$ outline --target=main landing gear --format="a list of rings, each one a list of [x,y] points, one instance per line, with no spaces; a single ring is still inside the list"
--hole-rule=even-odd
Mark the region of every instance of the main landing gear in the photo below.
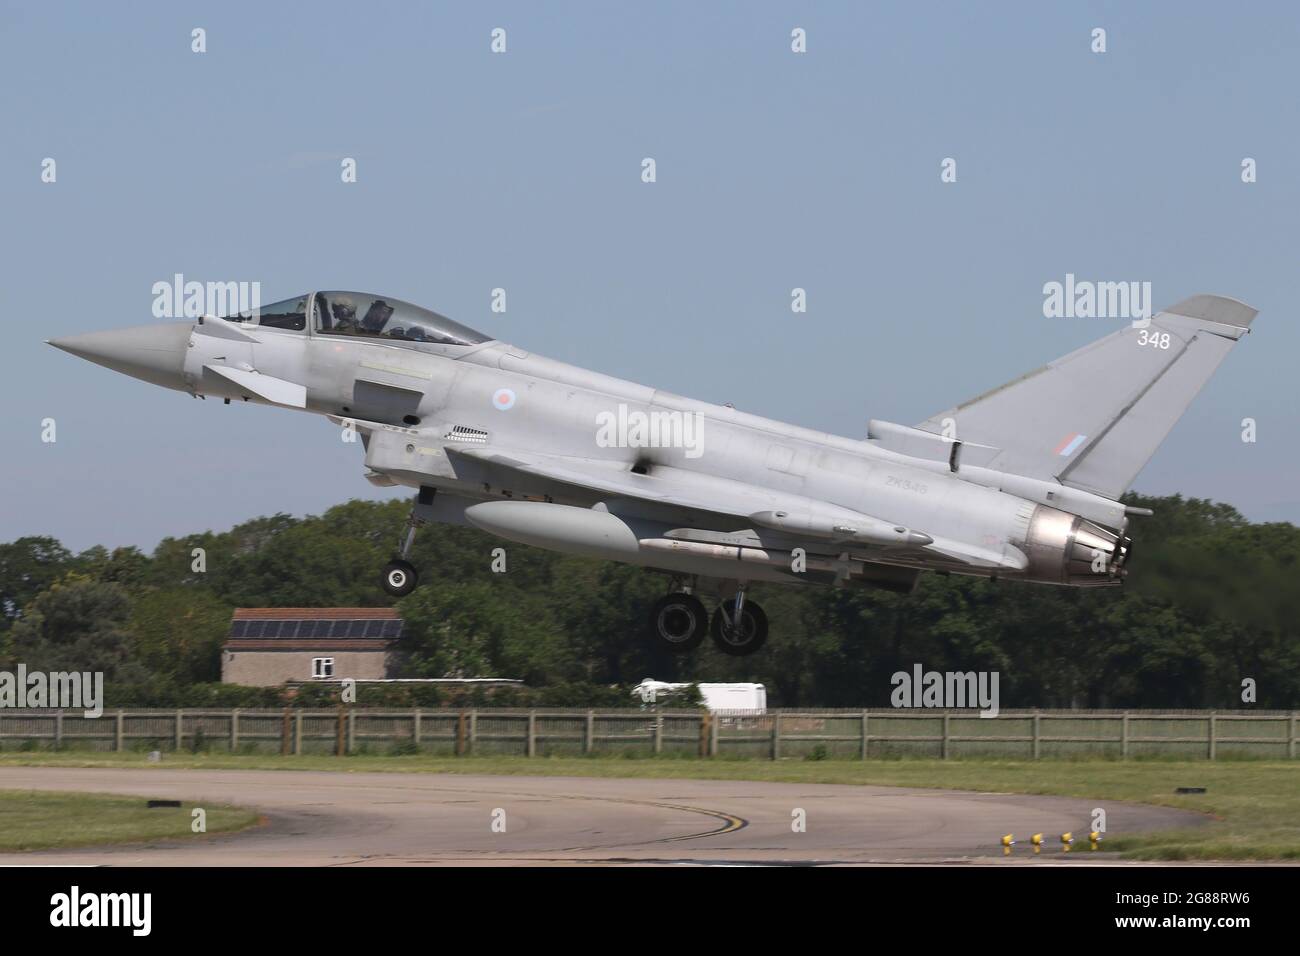
[[[381,585],[388,594],[397,597],[405,596],[415,589],[419,582],[418,569],[407,559],[418,528],[424,523],[413,507],[399,542],[398,554],[385,566],[382,573]],[[432,488],[422,487],[417,497],[417,506],[428,506],[432,504],[435,492]]]
[[[653,638],[672,653],[683,653],[694,650],[702,643],[706,631],[710,632],[715,648],[730,656],[745,656],[755,653],[764,645],[768,634],[768,620],[761,607],[755,602],[746,600],[744,582],[738,585],[735,598],[721,603],[714,611],[711,619],[702,602],[690,592],[690,588],[675,579],[673,591],[656,601],[650,612],[650,630]]]

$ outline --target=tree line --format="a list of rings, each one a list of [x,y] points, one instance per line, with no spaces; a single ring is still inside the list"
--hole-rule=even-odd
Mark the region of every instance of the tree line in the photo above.
[[[1072,589],[927,574],[913,595],[847,588],[754,586],[749,594],[767,609],[772,632],[766,647],[751,658],[727,658],[706,645],[679,658],[656,648],[643,634],[650,604],[667,589],[668,577],[644,569],[566,556],[502,542],[470,528],[432,525],[421,529],[411,556],[422,573],[421,587],[396,604],[406,622],[400,650],[409,677],[487,676],[520,678],[529,689],[493,699],[537,706],[609,706],[632,702],[627,689],[646,677],[676,681],[739,680],[765,683],[770,707],[888,707],[892,675],[920,664],[928,671],[998,671],[1002,707],[1289,709],[1300,705],[1300,532],[1290,523],[1253,524],[1229,505],[1194,499],[1129,496],[1126,502],[1155,510],[1155,517],[1133,519],[1134,560],[1123,588]],[[285,699],[282,691],[242,689],[220,684],[220,651],[235,607],[392,606],[376,582],[405,522],[407,503],[352,500],[313,517],[259,517],[230,529],[164,539],[150,554],[133,547],[72,552],[50,537],[25,537],[0,546],[0,669],[104,671],[110,706],[271,706]],[[489,702],[485,699],[428,691],[369,691],[371,703]],[[492,571],[492,549],[506,547],[506,573]]]

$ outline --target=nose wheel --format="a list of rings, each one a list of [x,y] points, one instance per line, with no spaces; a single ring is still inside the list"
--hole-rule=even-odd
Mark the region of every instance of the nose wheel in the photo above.
[[[383,588],[388,594],[399,597],[409,594],[418,584],[418,571],[411,563],[403,559],[397,559],[387,564],[383,570],[382,583]]]

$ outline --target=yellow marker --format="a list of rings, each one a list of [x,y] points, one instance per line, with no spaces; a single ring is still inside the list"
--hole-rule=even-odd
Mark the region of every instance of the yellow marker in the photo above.
[[[1067,853],[1070,852],[1070,845],[1074,842],[1073,839],[1072,832],[1066,832],[1061,835],[1061,842],[1063,846],[1063,852]]]
[[[1011,848],[1015,843],[1013,834],[1008,833],[1001,838],[1001,843],[1004,850],[1004,856],[1009,856],[1011,853]]]
[[[1102,834],[1098,831],[1094,830],[1089,832],[1090,849],[1094,851],[1098,849],[1098,845],[1102,838]]]
[[[1035,855],[1040,854],[1043,837],[1043,833],[1036,833],[1030,838],[1033,845],[1033,851]]]

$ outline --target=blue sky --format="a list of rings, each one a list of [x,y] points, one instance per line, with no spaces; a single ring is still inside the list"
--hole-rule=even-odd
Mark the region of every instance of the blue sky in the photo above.
[[[1079,278],[1151,281],[1157,306],[1207,291],[1239,297],[1261,310],[1252,335],[1236,349],[1135,484],[1137,491],[1227,500],[1256,520],[1300,520],[1295,278],[1299,264],[1300,12],[1293,4],[1069,3],[530,3],[518,4],[0,3],[0,258],[0,328],[5,333],[0,391],[0,539],[51,533],[70,546],[140,544],[278,511],[313,513],[350,497],[383,495],[362,480],[361,454],[322,419],[284,411],[197,402],[81,362],[41,344],[48,337],[151,322],[152,284],[180,272],[190,279],[260,281],[264,303],[314,288],[362,288],[417,302],[531,350],[665,389],[856,437],[873,417],[911,424],[1113,330],[1116,320],[1043,318],[1043,283]],[[340,182],[341,158],[357,158],[358,183]],[[508,313],[490,312],[491,288],[507,289]],[[791,288],[807,289],[808,313],[790,312]],[[507,54],[488,51],[493,27],[507,30]],[[942,158],[958,160],[958,182],[940,183]],[[1258,161],[1258,183],[1241,183],[1242,157]],[[808,53],[790,53],[792,28],[807,30]],[[1242,418],[1258,420],[1258,442],[1240,442]],[[1090,52],[1092,28],[1107,29],[1107,53]],[[192,28],[207,30],[207,53],[190,52]],[[641,183],[641,159],[656,159],[657,183]],[[40,182],[43,158],[57,160],[57,183]],[[40,441],[45,417],[57,420],[58,442]]]

